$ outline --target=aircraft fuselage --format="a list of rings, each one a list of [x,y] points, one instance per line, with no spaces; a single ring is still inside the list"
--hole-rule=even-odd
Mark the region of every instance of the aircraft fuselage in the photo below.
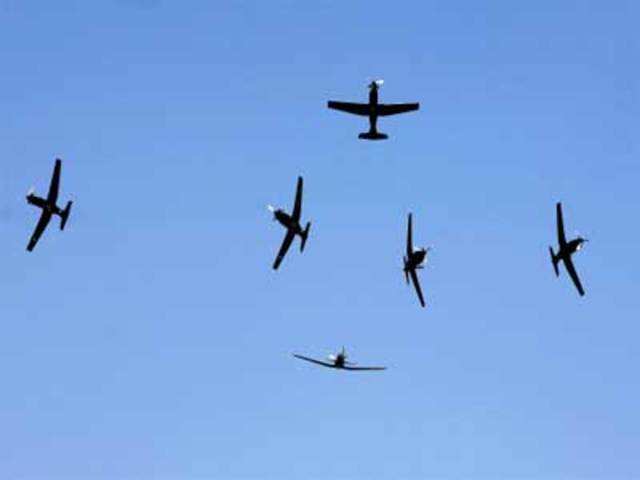
[[[46,211],[51,214],[60,215],[62,214],[62,210],[56,205],[49,202],[45,199],[37,196],[33,194],[30,194],[26,197],[29,204],[36,206]]]
[[[407,261],[407,269],[414,269],[419,268],[424,261],[426,257],[426,250],[422,249],[419,249],[412,252]]]
[[[570,241],[565,244],[563,249],[561,245],[558,255],[559,258],[564,258],[572,255],[581,249],[585,241],[585,239],[581,237],[577,237],[577,238]]]
[[[297,234],[302,235],[302,230],[301,226],[299,222],[293,220],[291,216],[282,210],[279,209],[274,212],[274,218],[283,226],[289,230],[293,230]]]
[[[369,86],[370,90],[369,95],[369,112],[370,132],[368,133],[374,134],[378,133],[377,130],[377,123],[378,115],[377,111],[378,101],[378,92],[379,88],[376,82],[372,82]]]

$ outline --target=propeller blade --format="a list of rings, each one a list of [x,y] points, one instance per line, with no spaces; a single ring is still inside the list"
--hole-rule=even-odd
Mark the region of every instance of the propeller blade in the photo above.
[[[267,208],[271,213],[275,213],[276,210],[275,207],[269,204],[268,206],[267,204]]]
[[[368,77],[366,81],[368,87],[369,86],[370,87],[375,84],[377,87],[381,87],[384,83],[384,80],[382,79],[376,79],[372,77]]]
[[[33,187],[30,187],[27,193],[27,196],[33,195],[35,192],[35,187],[31,186]]]

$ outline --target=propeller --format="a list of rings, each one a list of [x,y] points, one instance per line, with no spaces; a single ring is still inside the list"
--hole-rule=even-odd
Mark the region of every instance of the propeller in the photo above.
[[[588,239],[582,236],[578,230],[575,230],[575,234],[576,238],[580,238],[581,239],[585,242],[588,242]]]
[[[268,203],[267,208],[271,213],[275,213],[276,209],[275,207],[269,204]]]
[[[373,84],[374,84],[379,87],[380,87],[384,84],[384,80],[382,79],[374,79],[370,77],[367,81],[367,85],[370,86]]]
[[[35,192],[35,187],[33,186],[31,187],[30,187],[27,193],[27,196],[30,196],[34,194]]]
[[[340,353],[338,354],[332,354],[328,355],[328,359],[332,361],[336,361],[339,357],[342,357],[343,360],[347,358],[345,347],[343,346]]]
[[[573,241],[577,241],[576,250],[576,251],[580,251],[584,247],[584,243],[588,242],[589,240],[581,235],[579,231],[578,230],[574,230],[575,237]]]

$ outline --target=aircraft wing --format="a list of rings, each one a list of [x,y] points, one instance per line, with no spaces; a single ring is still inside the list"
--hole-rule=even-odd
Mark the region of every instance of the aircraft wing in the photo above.
[[[419,103],[406,103],[404,104],[379,104],[377,107],[377,112],[379,116],[386,116],[404,113],[419,110]]]
[[[408,260],[411,256],[413,252],[412,231],[412,215],[413,214],[409,213],[408,218],[407,239],[406,251],[407,253],[407,258]]]
[[[303,181],[302,177],[298,177],[297,187],[293,211],[292,213],[292,217],[294,221],[299,221],[301,214],[302,201],[303,187]]]
[[[277,257],[273,265],[273,270],[277,270],[279,266],[291,245],[294,239],[295,235],[294,230],[287,230],[287,232],[280,249],[278,253]]]
[[[32,251],[35,247],[40,237],[46,228],[51,218],[51,213],[50,213],[43,209],[39,220],[27,246],[27,251]]]
[[[414,285],[417,294],[419,298],[420,303],[422,307],[425,307],[425,303],[423,295],[417,274],[415,269],[411,269],[410,271],[411,279]]]
[[[580,295],[583,296],[586,295],[582,286],[579,278],[572,261],[570,257],[563,258],[566,269],[570,276]]]
[[[344,370],[359,371],[377,371],[386,370],[386,367],[364,367],[350,366],[346,366],[342,368],[346,369]]]
[[[328,108],[338,110],[357,115],[365,116],[369,116],[369,105],[367,104],[333,101],[328,101]]]
[[[296,354],[293,354],[294,357],[313,363],[324,366],[332,368],[336,368],[334,364],[332,363],[322,361],[318,360],[308,357]]]
[[[57,200],[58,196],[61,168],[61,160],[56,158],[53,174],[51,181],[47,198],[49,202],[55,204]]]
[[[557,226],[558,242],[561,247],[566,244],[566,239],[565,235],[563,218],[562,209],[562,205],[559,201],[556,206],[557,214]]]

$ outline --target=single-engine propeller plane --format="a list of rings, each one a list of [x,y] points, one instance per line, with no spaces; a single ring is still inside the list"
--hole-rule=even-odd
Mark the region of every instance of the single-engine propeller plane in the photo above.
[[[394,115],[419,110],[419,103],[389,104],[382,104],[378,102],[378,91],[384,80],[376,80],[371,82],[368,86],[370,90],[368,103],[358,103],[335,101],[328,101],[328,108],[338,110],[357,115],[369,117],[370,131],[359,134],[359,139],[374,140],[381,140],[389,138],[386,134],[378,132],[377,127],[377,123],[378,117]]]
[[[344,346],[338,354],[328,356],[328,361],[324,361],[315,359],[301,355],[293,354],[294,357],[329,368],[354,371],[377,371],[386,370],[386,367],[362,367],[352,362],[347,361],[347,356]]]
[[[556,276],[559,276],[558,264],[561,259],[564,263],[565,267],[580,295],[584,297],[585,293],[572,260],[572,255],[582,249],[584,243],[588,240],[578,235],[575,239],[568,241],[566,239],[563,218],[562,205],[559,201],[556,206],[557,220],[557,231],[559,248],[556,255],[550,245],[549,250],[551,259]]]
[[[431,248],[420,248],[414,249],[412,235],[412,214],[409,212],[408,219],[408,224],[406,250],[406,255],[403,257],[404,265],[403,269],[407,284],[413,283],[419,299],[421,306],[425,308],[425,302],[417,274],[417,270],[422,269],[425,262],[426,264],[427,255]]]
[[[64,209],[60,209],[57,205],[58,194],[59,190],[61,169],[61,159],[56,159],[53,173],[47,197],[43,198],[36,196],[33,187],[28,193],[26,197],[28,203],[36,206],[42,210],[41,216],[31,237],[27,247],[27,251],[32,251],[35,247],[40,237],[46,228],[53,215],[57,215],[61,218],[60,225],[60,230],[64,230],[66,224],[71,210],[72,201],[68,201]]]
[[[269,210],[274,214],[274,220],[277,221],[287,229],[286,235],[273,265],[273,269],[277,270],[297,234],[301,239],[300,247],[300,251],[303,252],[309,233],[311,222],[308,222],[303,230],[300,223],[301,213],[303,189],[303,177],[298,177],[296,193],[293,211],[290,216],[283,210],[268,206]]]

